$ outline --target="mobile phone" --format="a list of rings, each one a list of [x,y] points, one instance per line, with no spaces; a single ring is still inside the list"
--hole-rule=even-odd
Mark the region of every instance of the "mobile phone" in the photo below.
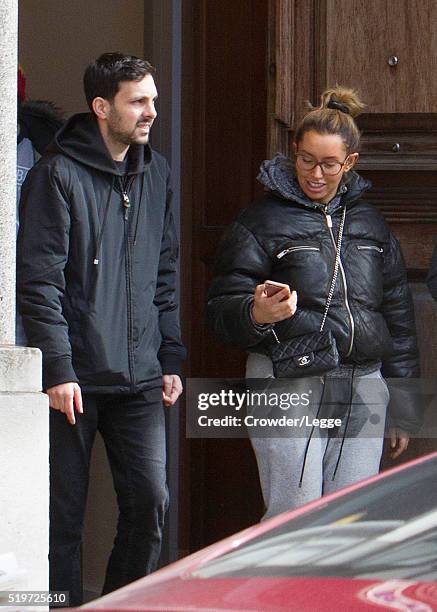
[[[281,283],[276,281],[266,280],[264,284],[265,284],[265,291],[268,297],[270,297],[274,295],[278,292],[287,287],[290,291],[290,288],[288,284]]]

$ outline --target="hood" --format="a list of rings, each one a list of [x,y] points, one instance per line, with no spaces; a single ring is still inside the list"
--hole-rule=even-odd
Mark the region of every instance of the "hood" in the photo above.
[[[113,175],[119,176],[123,174],[112,159],[99,130],[97,122],[91,113],[83,113],[72,116],[58,133],[48,150],[55,153],[59,152],[83,164]],[[151,149],[149,145],[131,145],[128,152],[129,164],[128,174],[132,175],[143,173],[151,159]]]
[[[28,101],[18,106],[18,143],[25,137],[30,139],[35,149],[42,155],[58,130],[62,127],[64,120],[61,111],[51,102],[39,100]]]
[[[261,165],[258,180],[269,189],[284,198],[301,204],[309,208],[320,209],[323,205],[308,198],[301,188],[296,178],[295,165],[293,160],[278,153],[273,159],[264,161]],[[350,203],[358,199],[367,190],[371,187],[371,183],[352,170],[345,175],[343,180],[340,184],[337,193],[327,206],[327,212],[331,214],[344,202]]]

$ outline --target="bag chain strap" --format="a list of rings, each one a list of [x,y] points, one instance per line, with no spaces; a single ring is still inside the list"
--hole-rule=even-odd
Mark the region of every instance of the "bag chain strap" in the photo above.
[[[342,217],[339,228],[339,232],[336,247],[336,255],[333,275],[330,289],[328,293],[325,309],[322,321],[320,328],[320,333],[322,332],[327,318],[328,312],[332,299],[337,279],[340,261],[341,246],[342,242],[344,226],[345,222],[346,211],[346,207],[344,207]],[[277,343],[280,344],[280,342],[275,331],[273,327],[272,327],[271,331]]]
[[[341,221],[339,231],[336,247],[336,254],[334,270],[330,289],[328,295],[326,303],[325,310],[319,332],[322,332],[327,318],[328,312],[332,299],[334,292],[335,286],[337,279],[340,261],[340,257],[342,240],[346,213],[346,207],[344,207]]]

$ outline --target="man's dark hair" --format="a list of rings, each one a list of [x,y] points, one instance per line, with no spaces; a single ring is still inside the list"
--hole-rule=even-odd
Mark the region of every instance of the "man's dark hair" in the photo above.
[[[101,97],[112,102],[119,89],[120,82],[125,81],[136,81],[140,80],[149,74],[154,74],[155,70],[150,63],[137,57],[116,52],[104,53],[86,68],[83,79],[84,89],[88,105],[91,111],[94,98]]]

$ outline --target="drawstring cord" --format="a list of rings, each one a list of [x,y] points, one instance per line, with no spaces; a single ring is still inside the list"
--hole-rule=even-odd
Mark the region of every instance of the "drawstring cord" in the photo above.
[[[301,471],[299,483],[299,488],[302,488],[303,479],[306,462],[309,449],[309,446],[315,430],[315,425],[313,425],[309,436],[306,444],[303,461]],[[319,404],[315,418],[316,419],[318,418],[323,402],[324,395],[325,391],[326,379],[326,374],[323,378],[323,382],[322,391],[320,399]]]
[[[109,191],[107,201],[105,207],[104,214],[101,226],[97,235],[95,256],[93,260],[94,265],[99,265],[99,256],[103,238],[103,234],[109,210],[110,201],[112,193],[115,187],[116,176],[112,177],[111,187]],[[142,204],[144,187],[144,176],[143,174],[141,183],[139,203],[135,226],[133,245],[135,246],[136,244],[141,208]],[[123,205],[127,211],[130,207],[130,203],[121,179],[119,179],[120,183],[120,189],[123,199]]]
[[[99,264],[99,255],[103,238],[103,233],[109,209],[110,201],[112,193],[114,189],[115,183],[115,176],[112,177],[111,187],[109,191],[107,201],[105,207],[103,219],[101,226],[98,233],[96,243],[97,243],[96,248],[95,256],[93,262],[94,266]]]
[[[355,365],[353,365],[351,377],[349,399],[348,410],[340,448],[337,459],[335,468],[333,474],[332,479],[334,481],[338,470],[342,454],[352,410],[354,377],[355,371]],[[310,445],[315,429],[314,424],[311,429],[310,434],[306,443],[303,460],[298,488],[302,488],[304,472]],[[323,379],[323,386],[318,408],[315,418],[316,420],[319,416],[323,403],[327,379],[326,381],[326,374]]]
[[[136,244],[138,227],[139,223],[140,214],[142,203],[143,197],[144,183],[145,179],[143,174],[142,176],[140,192],[140,196],[137,215],[136,220],[133,245],[135,246]]]
[[[342,439],[340,448],[332,478],[332,482],[334,480],[339,466],[344,444],[346,438],[347,430],[351,414],[352,409],[353,393],[353,388],[355,368],[355,364],[354,363],[352,370],[351,382],[350,389],[350,394],[349,403],[345,426]]]

